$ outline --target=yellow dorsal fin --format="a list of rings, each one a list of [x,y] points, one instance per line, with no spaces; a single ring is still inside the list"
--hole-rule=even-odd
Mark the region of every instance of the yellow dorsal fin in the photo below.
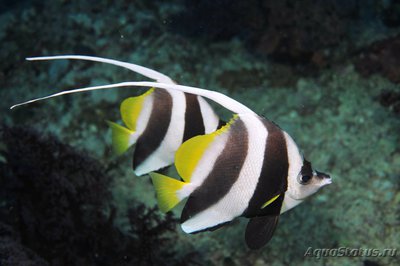
[[[134,133],[134,131],[132,131],[120,125],[110,121],[107,121],[107,123],[110,127],[112,131],[112,144],[114,152],[118,154],[119,155],[125,152],[133,143],[131,143],[131,137]]]
[[[178,180],[158,173],[153,172],[148,175],[150,175],[157,194],[157,199],[159,207],[162,212],[167,212],[173,208],[182,200],[177,193],[186,183]]]
[[[281,195],[279,194],[275,196],[263,204],[261,208],[262,209],[266,207],[276,200],[276,199]]]
[[[235,114],[232,119],[225,125],[218,130],[212,133],[204,135],[194,137],[188,140],[181,145],[177,151],[175,155],[175,165],[178,172],[184,181],[189,183],[192,175],[195,169],[203,155],[206,150],[218,135],[228,131],[228,130],[237,117]]]
[[[132,130],[136,130],[136,123],[139,116],[143,107],[143,104],[146,98],[152,94],[154,90],[154,88],[152,88],[145,93],[139,96],[135,97],[131,97],[126,99],[121,103],[120,110],[122,118],[123,121],[128,128]]]

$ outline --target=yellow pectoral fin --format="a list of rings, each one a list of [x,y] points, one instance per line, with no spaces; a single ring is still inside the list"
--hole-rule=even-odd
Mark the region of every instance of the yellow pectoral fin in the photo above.
[[[265,208],[266,207],[276,200],[280,195],[279,193],[278,195],[277,195],[269,200],[265,203],[262,205],[261,209]]]
[[[110,121],[107,121],[107,123],[110,127],[112,130],[112,144],[114,152],[118,154],[119,155],[125,152],[133,143],[131,143],[131,137],[134,133],[134,131],[132,131],[120,125]]]
[[[136,130],[136,123],[143,108],[145,99],[151,95],[154,91],[154,87],[145,93],[139,96],[135,97],[131,97],[126,99],[121,103],[120,110],[123,122],[125,123],[128,128],[132,130]]]
[[[159,207],[162,212],[167,212],[176,206],[182,199],[178,197],[177,192],[187,184],[179,180],[157,173],[153,172],[148,175],[150,175],[157,194],[157,199]]]

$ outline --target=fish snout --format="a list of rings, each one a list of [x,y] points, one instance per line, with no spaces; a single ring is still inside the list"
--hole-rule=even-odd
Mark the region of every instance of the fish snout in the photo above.
[[[315,171],[318,178],[326,184],[323,185],[327,185],[332,183],[332,180],[330,175],[322,172],[316,171]]]

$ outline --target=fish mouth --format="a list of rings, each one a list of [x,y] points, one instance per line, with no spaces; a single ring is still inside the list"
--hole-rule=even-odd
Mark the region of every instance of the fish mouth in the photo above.
[[[316,176],[319,178],[320,178],[324,185],[328,185],[332,183],[332,179],[329,174],[323,173],[324,172],[314,171],[316,172]]]

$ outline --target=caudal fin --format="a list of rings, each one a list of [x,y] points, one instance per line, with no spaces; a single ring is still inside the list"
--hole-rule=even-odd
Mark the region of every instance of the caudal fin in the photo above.
[[[153,172],[148,175],[150,175],[157,194],[157,199],[159,207],[162,212],[167,212],[176,206],[183,198],[178,193],[184,186],[189,184],[178,180],[158,173]]]

